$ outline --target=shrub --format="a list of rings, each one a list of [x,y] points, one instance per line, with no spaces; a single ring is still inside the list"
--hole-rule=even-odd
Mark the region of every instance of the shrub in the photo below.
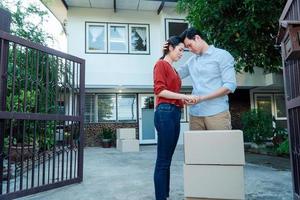
[[[102,139],[112,139],[113,135],[113,130],[110,128],[103,128],[102,131]]]
[[[248,142],[253,142],[257,144],[261,144],[262,143],[273,136],[272,125],[272,116],[268,113],[262,110],[259,110],[253,109],[243,113],[242,117],[242,121],[244,136],[244,140]]]
[[[289,140],[287,139],[283,142],[282,142],[276,150],[278,154],[284,154],[288,155],[289,153]]]

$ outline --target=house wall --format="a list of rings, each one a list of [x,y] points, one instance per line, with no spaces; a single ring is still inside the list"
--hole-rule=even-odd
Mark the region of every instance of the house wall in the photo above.
[[[165,41],[164,24],[164,18],[168,17],[172,18],[175,17],[167,13],[163,15],[157,15],[156,12],[140,11],[118,10],[115,14],[113,10],[105,9],[75,8],[70,7],[68,11],[68,23],[67,27],[68,37],[68,53],[82,58],[86,60],[86,87],[88,88],[111,87],[123,85],[132,86],[142,86],[146,88],[151,88],[153,84],[152,76],[153,72],[153,66],[162,53],[162,45]],[[85,22],[101,22],[124,23],[133,23],[150,24],[150,55],[117,54],[85,54]],[[184,57],[177,65],[179,65],[187,60],[189,52]],[[185,79],[183,85],[190,85]],[[175,18],[183,18],[183,16],[178,16]]]

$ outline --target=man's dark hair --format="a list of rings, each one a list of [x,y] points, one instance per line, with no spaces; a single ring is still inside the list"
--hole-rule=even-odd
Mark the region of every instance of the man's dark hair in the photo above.
[[[181,39],[184,40],[186,38],[190,39],[194,39],[196,35],[198,35],[203,39],[204,39],[203,36],[203,35],[200,31],[193,27],[191,27],[187,29],[180,34]]]

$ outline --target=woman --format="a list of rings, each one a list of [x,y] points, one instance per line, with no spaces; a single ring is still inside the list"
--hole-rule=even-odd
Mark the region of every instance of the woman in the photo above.
[[[189,102],[194,102],[197,98],[194,96],[177,93],[181,90],[181,80],[175,69],[172,66],[173,62],[177,61],[182,57],[184,50],[184,45],[182,42],[180,37],[174,36],[167,39],[167,48],[164,49],[164,54],[159,61],[156,62],[154,69],[154,92],[156,96],[156,105],[157,105],[155,113],[154,121],[158,136],[157,151],[157,157],[154,175],[155,195],[157,200],[166,200],[169,196],[170,174],[170,167],[172,158],[178,139],[180,131],[180,126],[181,110],[184,101]]]

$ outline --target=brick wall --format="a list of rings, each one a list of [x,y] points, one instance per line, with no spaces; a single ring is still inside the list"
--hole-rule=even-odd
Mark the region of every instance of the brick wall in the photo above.
[[[84,132],[85,142],[85,146],[91,147],[96,146],[102,146],[100,137],[101,137],[102,130],[105,126],[105,128],[110,128],[112,129],[114,134],[113,137],[113,146],[115,146],[116,130],[118,128],[136,128],[136,136],[137,140],[139,136],[138,128],[138,124],[136,123],[86,123],[85,125]]]

